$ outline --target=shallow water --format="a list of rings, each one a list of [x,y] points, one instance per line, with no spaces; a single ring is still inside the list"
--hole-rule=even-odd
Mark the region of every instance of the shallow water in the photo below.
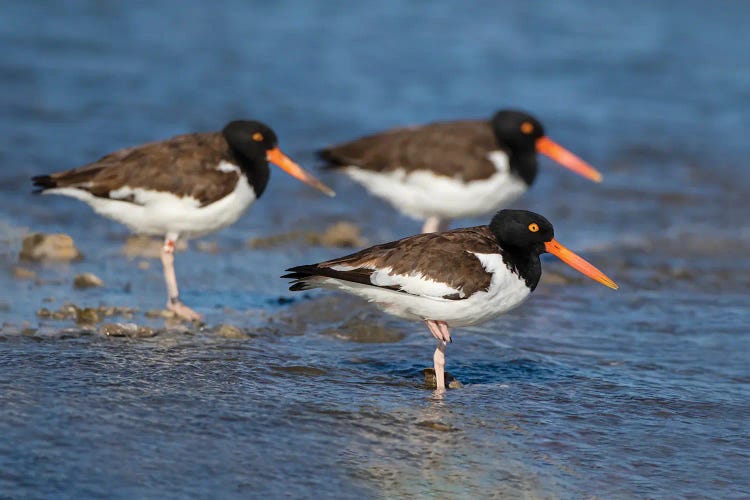
[[[459,9],[452,2],[406,5],[399,2],[250,3],[227,0],[205,8],[201,2],[140,2],[118,7],[99,2],[4,2],[0,14],[0,235],[0,497],[206,497],[289,496],[372,497],[750,497],[750,391],[748,309],[750,233],[746,142],[750,93],[745,4],[662,1],[636,6],[628,2],[477,2]],[[543,160],[538,182],[519,205],[549,216],[561,242],[585,255],[622,285],[617,293],[574,275],[553,259],[545,259],[546,278],[526,305],[483,326],[456,330],[446,368],[465,385],[441,398],[424,388],[421,370],[430,365],[433,343],[425,327],[384,316],[357,300],[328,293],[291,294],[279,276],[286,267],[339,255],[347,251],[292,243],[269,249],[248,249],[248,238],[297,230],[319,231],[338,219],[357,222],[370,242],[388,241],[417,231],[419,227],[342,178],[326,177],[340,196],[330,201],[277,171],[262,199],[236,225],[210,238],[219,253],[200,251],[195,243],[176,259],[184,299],[206,316],[207,326],[197,330],[142,315],[164,302],[159,262],[121,256],[126,231],[73,200],[30,196],[29,176],[79,165],[117,148],[193,130],[211,130],[236,117],[255,117],[273,124],[286,151],[304,165],[314,166],[312,151],[323,145],[399,124],[460,117],[482,117],[507,104],[532,110],[546,124],[548,134],[604,171],[605,183],[594,186]],[[66,299],[83,306],[112,305],[140,308],[133,321],[157,329],[150,338],[109,338],[73,321],[37,318],[38,308],[58,309]],[[71,233],[86,259],[69,265],[26,265],[39,280],[14,279],[22,236],[30,231]],[[73,275],[91,271],[106,281],[102,289],[73,290]],[[245,338],[225,338],[217,332],[222,323],[240,327]]]

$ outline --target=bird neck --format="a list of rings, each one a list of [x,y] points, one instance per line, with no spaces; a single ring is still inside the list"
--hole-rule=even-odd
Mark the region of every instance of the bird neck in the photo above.
[[[251,156],[245,155],[240,151],[235,148],[232,148],[235,159],[242,172],[247,178],[255,193],[256,199],[260,197],[266,188],[270,177],[270,171],[268,163],[266,159],[255,155]]]
[[[508,154],[510,171],[522,179],[528,186],[532,185],[536,177],[538,169],[538,165],[536,152],[534,150],[528,151],[520,151],[511,149]]]
[[[539,254],[536,250],[531,251],[527,248],[520,248],[509,246],[502,246],[500,249],[501,256],[508,269],[524,281],[526,285],[532,291],[536,288],[541,276],[541,264]]]

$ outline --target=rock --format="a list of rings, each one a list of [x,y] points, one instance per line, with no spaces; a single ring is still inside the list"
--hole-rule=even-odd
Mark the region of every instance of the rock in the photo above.
[[[14,277],[17,279],[27,280],[36,279],[36,272],[32,270],[19,266],[14,268]]]
[[[226,324],[222,324],[217,331],[216,335],[223,338],[232,339],[245,339],[250,337],[239,328],[231,325]]]
[[[46,308],[42,308],[37,311],[37,316],[41,318],[48,318],[60,320],[69,319],[73,319],[80,324],[91,324],[101,322],[105,317],[116,316],[122,316],[130,319],[137,310],[136,308],[107,306],[89,307],[80,307],[71,303],[64,303],[57,311],[51,311]]]
[[[433,389],[437,388],[434,368],[425,368],[423,372],[425,379],[425,386],[428,388]],[[451,389],[455,389],[462,388],[463,384],[452,376],[449,372],[445,371],[445,377],[447,388]]]
[[[97,310],[93,308],[76,308],[75,313],[76,323],[81,324],[93,324],[98,323],[102,320],[101,316]]]
[[[364,312],[344,321],[339,327],[324,329],[321,333],[325,335],[331,335],[344,340],[361,343],[392,343],[401,341],[405,338],[405,334],[401,331],[387,328],[378,321],[376,315],[369,312]]]
[[[147,338],[155,336],[157,332],[151,328],[144,326],[140,326],[133,323],[108,323],[101,325],[98,331],[101,335],[112,337]]]
[[[52,317],[52,311],[47,308],[40,308],[36,313],[38,317],[43,318],[48,318]]]
[[[318,233],[310,231],[296,231],[263,237],[252,238],[248,242],[248,246],[252,248],[262,249],[266,249],[293,243],[301,240],[305,241],[308,245],[317,245],[329,247],[358,247],[363,246],[366,242],[360,236],[360,230],[358,226],[350,222],[340,221],[328,227],[323,233]]]
[[[250,239],[247,244],[250,248],[259,249],[267,249],[293,242],[309,236],[308,233],[300,232],[291,232],[263,237],[258,237]]]
[[[126,241],[122,250],[127,257],[159,258],[161,253],[164,242],[162,239],[155,238],[145,235],[130,235]],[[175,247],[175,251],[183,251],[187,250],[189,244],[184,240],[177,240]]]
[[[442,432],[453,432],[459,430],[452,425],[437,421],[420,421],[415,425],[422,427]]]
[[[338,247],[347,248],[364,246],[365,241],[360,237],[360,228],[356,225],[349,222],[341,221],[329,226],[321,235],[316,235],[313,239],[312,243],[328,247]]]
[[[63,234],[53,234],[35,233],[29,235],[24,238],[21,250],[19,254],[19,259],[25,261],[67,261],[78,260],[82,258],[81,254],[75,246],[73,240],[69,235]]]
[[[167,310],[150,310],[145,312],[144,315],[149,318],[163,318],[170,319],[177,318],[177,316],[174,312]]]
[[[82,289],[94,287],[100,287],[104,285],[104,282],[97,276],[92,273],[83,273],[75,276],[73,284],[74,288]]]

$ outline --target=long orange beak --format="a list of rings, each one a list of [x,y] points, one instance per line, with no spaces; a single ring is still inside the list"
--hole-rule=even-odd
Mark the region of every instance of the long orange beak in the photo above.
[[[566,149],[545,136],[536,139],[536,147],[537,151],[549,157],[570,170],[597,183],[602,181],[602,175],[594,168]]]
[[[325,194],[331,197],[335,196],[335,192],[297,164],[288,157],[277,147],[267,151],[267,159],[285,171],[292,176],[305,183],[321,191]]]
[[[576,254],[562,245],[553,238],[553,239],[545,243],[545,247],[548,252],[554,255],[578,271],[608,287],[614,289],[619,289],[618,285],[594,266],[581,257]]]

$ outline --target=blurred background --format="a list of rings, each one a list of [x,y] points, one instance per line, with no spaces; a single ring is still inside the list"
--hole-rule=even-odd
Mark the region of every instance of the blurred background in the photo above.
[[[467,496],[491,493],[519,497],[750,496],[747,474],[749,397],[747,292],[750,285],[750,172],[746,166],[750,120],[749,3],[738,1],[592,1],[359,2],[137,1],[7,1],[0,8],[0,340],[0,496],[206,494],[237,496],[264,493],[388,496]],[[461,118],[487,118],[504,106],[526,109],[544,122],[548,135],[600,169],[605,182],[595,186],[542,158],[538,180],[517,206],[542,213],[555,224],[557,239],[593,261],[623,287],[615,293],[576,278],[550,259],[544,267],[558,278],[544,282],[526,306],[485,325],[458,331],[448,354],[448,369],[467,386],[436,402],[422,386],[419,371],[431,363],[432,343],[424,328],[380,315],[365,305],[320,292],[294,299],[279,276],[284,268],[347,253],[298,241],[251,249],[248,240],[291,231],[320,231],[340,220],[356,223],[369,244],[417,233],[421,223],[406,218],[344,177],[323,176],[339,195],[331,201],[275,169],[266,194],[235,225],[178,255],[176,265],[185,301],[207,317],[208,331],[184,331],[138,315],[135,320],[159,333],[144,341],[108,339],[67,322],[36,317],[39,308],[56,309],[66,299],[79,305],[159,308],[165,295],[158,261],[122,256],[127,230],[71,198],[31,196],[30,176],[75,167],[120,148],[188,132],[218,130],[231,119],[250,118],[270,123],[288,155],[314,171],[315,149],[394,126]],[[22,239],[30,232],[66,232],[86,258],[70,264],[24,264],[17,261]],[[93,271],[105,281],[102,289],[72,289],[73,275]],[[241,339],[220,338],[209,328],[227,322],[244,332]],[[453,226],[487,223],[479,219],[456,221]]]

